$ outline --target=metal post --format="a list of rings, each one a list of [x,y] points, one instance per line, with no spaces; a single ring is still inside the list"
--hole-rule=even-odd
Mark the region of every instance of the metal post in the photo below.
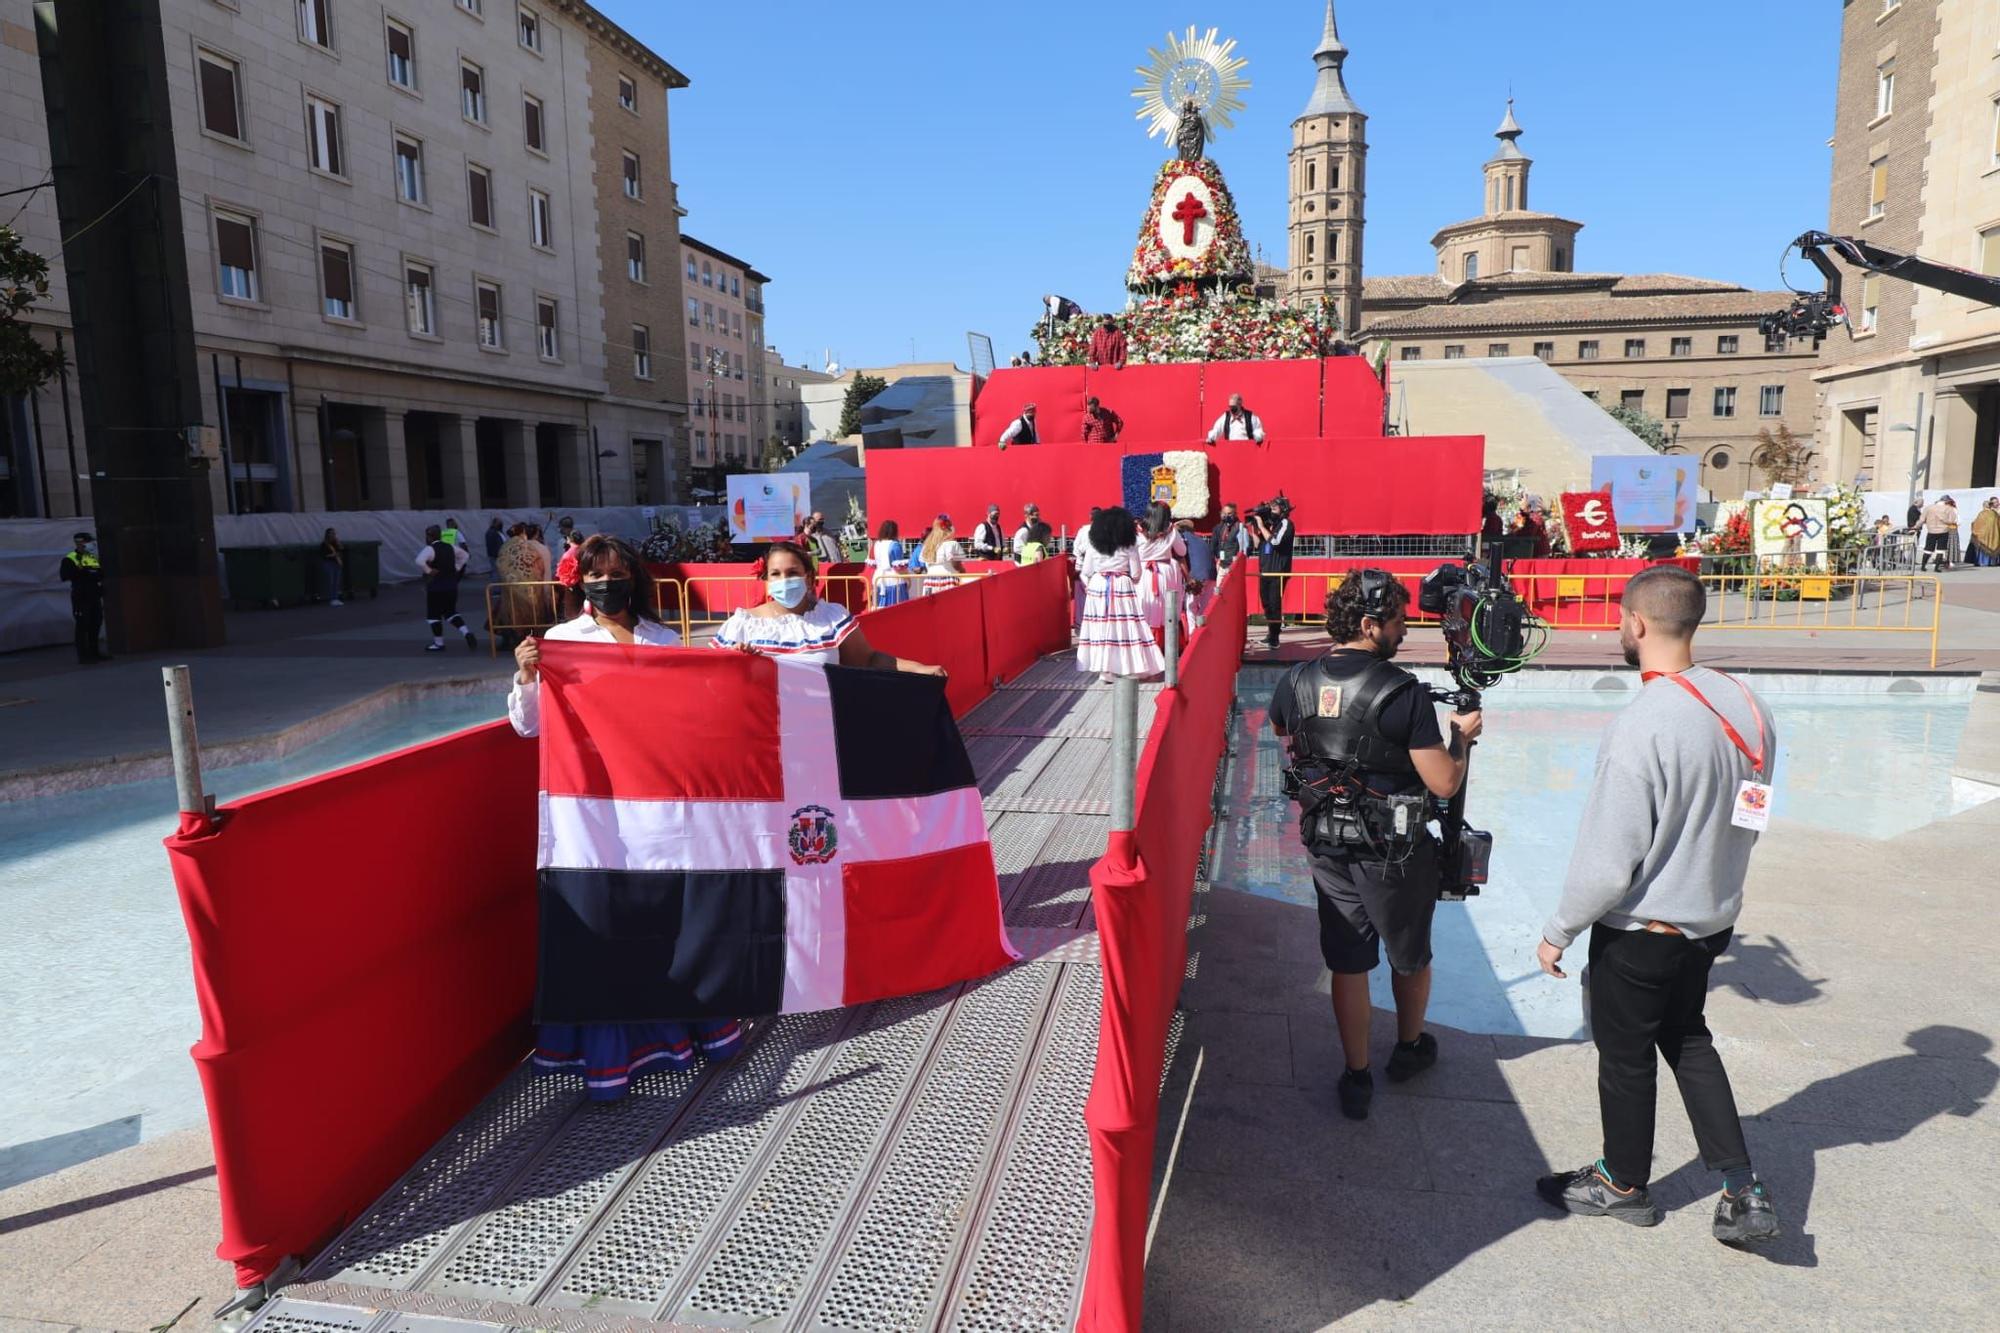
[[[185,664],[162,668],[178,803],[180,812],[205,815],[209,813],[202,785],[199,750],[194,715],[190,670]]]
[[[1137,679],[1130,677],[1119,677],[1113,683],[1114,698],[1111,758],[1114,782],[1111,805],[1111,826],[1114,831],[1131,831],[1136,825],[1136,764],[1138,752],[1137,724],[1139,691]]]
[[[1164,648],[1164,682],[1169,687],[1178,686],[1183,590],[1171,589],[1165,595]]]

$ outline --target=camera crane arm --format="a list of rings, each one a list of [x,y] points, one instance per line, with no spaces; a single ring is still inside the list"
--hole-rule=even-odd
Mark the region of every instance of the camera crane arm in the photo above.
[[[1956,295],[1985,304],[2000,306],[2000,277],[1984,274],[1887,248],[1861,238],[1808,231],[1790,243],[1825,277],[1825,289],[1819,293],[1802,293],[1789,309],[1763,317],[1759,330],[1768,336],[1780,332],[1789,337],[1811,336],[1817,344],[1834,324],[1849,323],[1843,299],[1843,275],[1827,252],[1831,251],[1854,268]]]

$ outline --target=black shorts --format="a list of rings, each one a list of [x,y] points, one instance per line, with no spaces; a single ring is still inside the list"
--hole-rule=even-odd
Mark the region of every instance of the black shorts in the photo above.
[[[457,614],[459,585],[455,583],[448,588],[429,587],[426,591],[426,618],[433,620],[442,620]]]
[[[1948,551],[1953,533],[1948,532],[1927,534],[1925,550],[1930,551]]]
[[[1337,974],[1369,973],[1378,965],[1385,946],[1392,971],[1406,975],[1420,971],[1431,962],[1431,929],[1440,886],[1437,848],[1425,838],[1402,865],[1384,865],[1380,858],[1308,848],[1316,892],[1321,953],[1328,969]]]

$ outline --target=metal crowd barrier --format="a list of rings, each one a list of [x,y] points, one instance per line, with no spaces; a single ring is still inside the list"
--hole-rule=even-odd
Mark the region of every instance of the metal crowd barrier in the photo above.
[[[489,582],[485,587],[489,657],[497,657],[500,637],[505,634],[542,635],[556,624],[572,616],[564,613],[567,600],[574,596],[577,613],[581,608],[581,592],[552,579],[543,581]],[[669,585],[678,585],[682,581],[669,577],[650,579],[655,609],[662,621],[672,627],[676,614],[681,622],[682,638],[687,639],[684,589],[680,601],[680,613],[667,610],[664,594]]]

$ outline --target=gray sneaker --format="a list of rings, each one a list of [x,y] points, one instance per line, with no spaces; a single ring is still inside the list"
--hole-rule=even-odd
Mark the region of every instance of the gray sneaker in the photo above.
[[[1632,1225],[1648,1227],[1656,1225],[1662,1220],[1662,1214],[1643,1185],[1623,1193],[1614,1189],[1594,1164],[1580,1169],[1540,1177],[1536,1183],[1537,1193],[1551,1205],[1580,1215],[1613,1217]]]
[[[1741,1193],[1732,1195],[1725,1189],[1718,1201],[1712,1228],[1715,1238],[1722,1243],[1734,1246],[1766,1244],[1782,1235],[1782,1228],[1764,1182],[1756,1181]]]

